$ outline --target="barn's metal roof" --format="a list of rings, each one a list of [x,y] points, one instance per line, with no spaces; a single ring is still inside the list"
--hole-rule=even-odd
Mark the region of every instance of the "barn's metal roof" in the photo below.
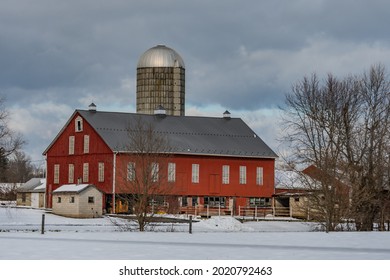
[[[165,136],[168,141],[170,148],[170,152],[178,154],[207,155],[232,156],[236,157],[277,158],[276,153],[243,121],[239,118],[196,117],[192,116],[164,116],[129,113],[108,112],[81,110],[76,110],[76,113],[80,114],[96,131],[113,151],[122,152],[130,152],[131,143],[129,143],[129,128],[136,123],[140,121],[145,124],[151,124],[155,132]]]

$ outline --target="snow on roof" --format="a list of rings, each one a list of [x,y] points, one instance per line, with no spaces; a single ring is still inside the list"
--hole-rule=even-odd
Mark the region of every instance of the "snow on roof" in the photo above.
[[[33,192],[45,192],[46,188],[46,179],[41,179],[40,184],[41,185],[39,185],[33,189]]]
[[[94,185],[88,184],[67,184],[61,186],[52,192],[55,193],[72,192],[79,193],[86,189],[87,188],[91,186],[91,187],[95,187]]]
[[[40,178],[32,178],[30,180],[18,187],[17,192],[44,192],[44,191],[46,187],[46,179]]]

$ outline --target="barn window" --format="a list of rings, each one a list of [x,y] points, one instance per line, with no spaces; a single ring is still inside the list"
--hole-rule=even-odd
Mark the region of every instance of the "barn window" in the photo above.
[[[60,168],[60,165],[59,164],[55,164],[54,167],[54,182],[52,183],[56,184],[59,184]]]
[[[188,201],[187,196],[183,196],[182,198],[181,196],[181,206],[184,207],[188,206]]]
[[[239,183],[242,184],[246,184],[246,166],[240,166],[239,169]]]
[[[269,207],[271,206],[271,202],[270,198],[262,198],[256,197],[258,198],[250,198],[249,201],[249,206],[252,207],[258,206],[261,207]]]
[[[199,164],[192,164],[192,183],[199,183]]]
[[[230,168],[230,166],[228,165],[223,165],[222,168],[222,184],[229,184]]]
[[[61,197],[57,197],[57,203],[61,203]]]
[[[68,167],[68,182],[69,184],[73,184],[74,182],[74,164],[69,164]]]
[[[72,195],[69,199],[70,204],[71,203],[75,203],[75,197],[73,196]]]
[[[69,155],[74,155],[75,139],[75,137],[73,136],[69,136]]]
[[[257,167],[256,170],[256,184],[259,185],[263,185],[263,167]]]
[[[136,174],[135,167],[135,163],[133,162],[129,162],[127,165],[127,180],[130,181],[135,181]]]
[[[90,143],[89,139],[90,141],[89,135],[84,135],[84,143],[83,152],[86,153],[84,154],[89,153],[89,147]]]
[[[88,163],[84,163],[83,166],[83,182],[88,182],[89,180],[89,165]]]
[[[94,198],[95,197],[92,196],[88,197],[88,203],[94,203]]]
[[[222,206],[220,207],[225,207],[225,197],[209,197],[205,196],[204,199],[204,205],[209,205],[211,207],[217,207]]]
[[[152,182],[157,182],[159,178],[159,164],[157,163],[152,163],[151,172]]]
[[[104,162],[99,162],[98,165],[98,182],[104,182]]]
[[[175,182],[176,174],[176,164],[174,163],[168,163],[168,182]]]
[[[192,206],[194,206],[198,205],[198,197],[196,196],[194,197],[192,197]]]
[[[75,132],[79,132],[83,131],[83,122],[81,117],[80,116],[76,118],[75,121]]]

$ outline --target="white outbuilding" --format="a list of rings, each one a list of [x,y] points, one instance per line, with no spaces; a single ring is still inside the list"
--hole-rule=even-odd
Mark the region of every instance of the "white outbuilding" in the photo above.
[[[97,189],[94,185],[90,184],[66,184],[68,185],[63,185],[54,191],[53,192],[53,205],[52,209],[54,214],[70,217],[77,218],[96,218],[102,216],[102,210],[103,196],[101,191]]]

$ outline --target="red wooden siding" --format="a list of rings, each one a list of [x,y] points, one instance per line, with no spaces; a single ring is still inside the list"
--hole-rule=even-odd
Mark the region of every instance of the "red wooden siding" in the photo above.
[[[242,158],[222,157],[178,155],[167,160],[176,164],[176,177],[174,187],[170,188],[171,194],[182,196],[232,196],[255,197],[271,197],[274,193],[274,159],[260,159]],[[127,155],[118,155],[117,160],[117,176],[116,193],[126,193],[125,183],[123,182],[125,173],[127,168],[127,163],[132,161],[131,156]],[[222,165],[229,165],[230,169],[229,184],[222,184]],[[199,164],[199,183],[192,183],[192,164]],[[239,184],[239,166],[246,166],[246,184]],[[256,185],[256,167],[263,167],[263,185]],[[167,172],[165,168],[161,168],[160,172]],[[166,180],[166,176],[159,176]]]

